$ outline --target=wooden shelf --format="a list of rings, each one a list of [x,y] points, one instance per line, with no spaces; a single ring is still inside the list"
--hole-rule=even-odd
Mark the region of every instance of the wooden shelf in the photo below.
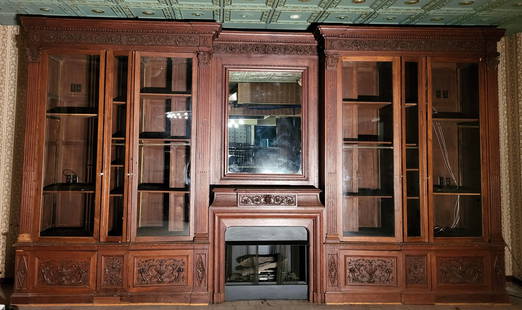
[[[466,191],[458,192],[439,192],[433,191],[433,195],[440,196],[480,196],[481,194],[482,193],[474,192],[464,192]]]
[[[54,183],[56,184],[51,184],[44,187],[43,190],[45,193],[56,192],[76,192],[89,193],[93,193],[95,192],[95,188],[94,184],[76,183]]]
[[[385,101],[362,101],[346,99],[343,99],[343,104],[363,105],[375,105],[380,106],[391,105],[392,103],[393,102]]]
[[[419,105],[416,103],[404,103],[404,105],[403,103],[404,107],[408,108],[409,107],[415,107]]]
[[[128,103],[125,101],[116,101],[114,99],[112,103],[116,105],[125,105]]]
[[[173,188],[166,186],[168,185],[161,184],[143,183],[138,185],[138,192],[142,192],[161,193],[175,193],[186,194],[190,193],[190,192],[189,188]]]
[[[46,116],[51,117],[86,117],[84,118],[97,117],[98,115],[96,108],[79,107],[54,107],[56,108],[52,108],[47,111]]]
[[[167,97],[182,97],[188,98],[192,96],[192,94],[190,93],[172,92],[174,93],[154,93],[142,92],[141,91],[140,96],[145,97],[160,97],[158,98]]]

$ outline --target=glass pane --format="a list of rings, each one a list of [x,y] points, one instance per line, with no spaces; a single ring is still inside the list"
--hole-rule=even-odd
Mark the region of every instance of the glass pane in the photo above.
[[[185,58],[163,57],[142,57],[140,74],[142,91],[140,103],[138,200],[137,236],[180,236],[189,234],[190,214],[190,194],[191,131],[192,115],[191,108],[192,60]]]
[[[404,67],[404,75],[405,83],[404,87],[405,99],[403,105],[404,136],[406,141],[405,149],[406,155],[406,177],[405,181],[406,195],[406,201],[405,201],[407,216],[407,233],[408,237],[417,237],[421,236],[421,221],[420,202],[419,198],[420,194],[419,144],[419,116],[418,87],[418,62],[405,62]]]
[[[394,157],[393,134],[392,73],[392,62],[344,62],[342,82],[343,90],[343,191],[343,226],[344,236],[394,236],[394,202],[393,165]]]
[[[302,81],[300,72],[287,72],[269,71],[265,72],[241,71],[229,71],[228,114],[228,158],[227,173],[283,174],[302,174],[302,133],[301,129],[302,105]]]
[[[113,91],[112,118],[111,131],[112,135],[111,144],[111,158],[110,181],[110,191],[108,227],[107,230],[109,236],[121,236],[123,225],[124,203],[125,167],[125,154],[127,111],[127,102],[128,56],[114,56],[112,62],[114,67],[112,72],[114,80]]]
[[[192,58],[156,57],[147,57],[141,57],[141,72],[140,70],[141,90],[142,93],[190,93],[192,84]]]
[[[481,185],[479,98],[478,64],[474,63],[459,64],[455,63],[434,63],[432,69],[433,82],[432,105],[432,159],[433,187],[435,214],[435,236],[481,236],[481,201],[480,197]]]
[[[49,55],[49,62],[46,113],[43,202],[42,206],[41,231],[41,236],[91,236],[93,232],[93,222],[95,202],[96,162],[97,155],[98,127],[99,73],[100,57],[95,55]]]

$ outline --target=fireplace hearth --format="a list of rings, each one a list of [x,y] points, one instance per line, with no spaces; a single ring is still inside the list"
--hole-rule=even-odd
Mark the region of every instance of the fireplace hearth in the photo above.
[[[279,299],[308,299],[308,281],[307,277],[308,233],[304,227],[231,227],[225,232],[226,250],[226,267],[225,300]]]

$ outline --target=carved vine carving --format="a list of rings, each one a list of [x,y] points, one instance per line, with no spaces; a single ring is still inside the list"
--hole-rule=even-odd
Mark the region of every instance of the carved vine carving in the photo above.
[[[482,257],[440,257],[438,260],[438,282],[442,284],[482,284],[484,281],[484,266]]]
[[[297,207],[297,196],[294,194],[238,194],[238,206],[290,206]]]
[[[39,270],[38,283],[49,286],[88,286],[89,282],[90,261],[56,260],[48,259],[50,260],[41,260],[39,264]]]
[[[205,259],[205,255],[203,254],[198,254],[196,260],[196,264],[195,268],[196,274],[196,282],[197,286],[203,286],[205,282],[206,274]]]
[[[367,50],[378,51],[401,51],[405,50],[422,51],[483,51],[484,47],[484,42],[480,40],[442,40],[430,39],[416,40],[392,39],[367,39],[345,38],[335,38],[327,41],[326,46],[327,49],[352,51],[363,51]]]
[[[242,43],[216,42],[214,46],[214,50],[216,53],[235,54],[260,54],[283,55],[317,55],[317,50],[315,46],[307,45],[278,44],[260,43]]]
[[[406,258],[406,283],[410,285],[426,285],[427,283],[426,256],[411,256],[407,255]]]
[[[338,265],[337,259],[337,255],[333,254],[330,254],[328,260],[328,278],[330,286],[334,287],[337,286],[338,280],[338,269],[337,265]]]
[[[135,280],[137,285],[154,285],[158,284],[181,285],[186,285],[186,260],[181,257],[170,257],[168,258],[137,258],[136,265],[136,278]]]
[[[16,280],[15,283],[15,288],[18,289],[23,289],[27,288],[26,283],[28,268],[27,257],[24,255],[18,257],[15,275]]]
[[[346,257],[346,271],[347,283],[353,285],[396,285],[396,258],[392,257]]]
[[[124,260],[123,256],[104,256],[103,259],[103,287],[123,287],[123,271]]]

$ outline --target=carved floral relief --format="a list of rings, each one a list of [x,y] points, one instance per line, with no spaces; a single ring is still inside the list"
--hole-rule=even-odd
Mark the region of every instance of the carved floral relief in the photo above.
[[[346,259],[346,281],[348,285],[376,285],[395,286],[397,285],[396,274],[396,257],[352,257],[348,256]]]
[[[437,258],[438,274],[438,284],[484,284],[484,266],[483,257],[467,256],[469,257],[460,256],[458,257],[441,257]]]
[[[297,207],[297,198],[296,194],[238,194],[238,206],[290,206]]]
[[[135,281],[136,285],[187,285],[187,261],[185,257],[164,257],[162,258],[138,257],[135,262]]]
[[[425,255],[419,256],[415,256],[407,255],[405,259],[406,263],[406,283],[409,285],[420,285],[424,286],[427,285],[427,259]]]
[[[40,259],[38,265],[38,282],[40,285],[51,286],[88,286],[89,282],[90,261],[86,260],[66,260],[44,259]]]
[[[102,285],[104,287],[123,287],[124,257],[122,256],[103,256],[103,273],[102,280],[103,278]]]

